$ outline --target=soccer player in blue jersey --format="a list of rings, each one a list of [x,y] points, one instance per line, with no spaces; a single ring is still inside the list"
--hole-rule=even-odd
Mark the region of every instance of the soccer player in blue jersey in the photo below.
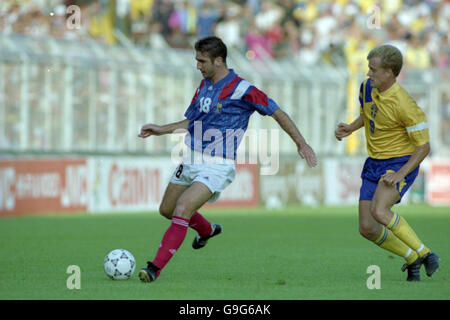
[[[439,257],[423,244],[403,217],[392,211],[392,207],[398,203],[413,183],[419,171],[419,165],[430,152],[428,123],[425,114],[411,97],[396,81],[402,66],[402,55],[398,49],[390,45],[383,45],[373,49],[367,56],[369,64],[368,79],[361,84],[359,98],[361,107],[359,117],[350,124],[339,123],[334,134],[339,141],[353,132],[363,127],[365,128],[366,146],[369,156],[365,162],[361,176],[362,180],[359,203],[359,230],[362,236],[373,242],[380,247],[404,258],[406,262],[401,271],[408,270],[407,281],[420,281],[420,265],[424,264],[428,276],[432,275],[439,267]]]
[[[248,125],[249,118],[255,110],[262,115],[271,115],[296,144],[299,155],[304,158],[310,167],[316,166],[317,162],[313,149],[308,145],[295,124],[283,110],[269,97],[253,85],[240,77],[233,70],[228,68],[226,63],[227,49],[224,43],[218,37],[209,37],[198,40],[195,45],[197,68],[202,74],[203,78],[185,114],[186,119],[166,125],[147,124],[142,126],[139,137],[144,138],[173,133],[178,130],[187,130],[185,141],[189,151],[175,171],[167,187],[159,210],[162,215],[171,220],[171,224],[163,236],[160,246],[153,261],[147,262],[147,267],[140,270],[139,279],[144,282],[154,281],[168,262],[184,241],[188,226],[198,231],[192,245],[195,250],[205,246],[209,239],[221,233],[222,225],[212,224],[197,211],[207,202],[214,202],[222,191],[232,182],[235,176],[235,166],[236,150]]]

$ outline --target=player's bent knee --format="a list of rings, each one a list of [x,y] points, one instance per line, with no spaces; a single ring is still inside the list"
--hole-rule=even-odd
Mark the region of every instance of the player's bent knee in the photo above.
[[[360,224],[359,227],[359,233],[365,238],[371,241],[374,241],[378,236],[376,228],[373,228],[373,226],[369,225]]]
[[[371,204],[370,209],[370,213],[373,218],[379,223],[381,223],[385,220],[386,212],[390,210],[387,209],[386,211],[386,209],[383,205],[378,202],[373,201]]]
[[[359,230],[360,235],[365,238],[369,240],[372,240],[373,236],[373,232],[372,234],[371,230],[363,228],[360,227]]]
[[[192,214],[191,210],[187,206],[182,203],[178,203],[173,213],[173,216],[184,217],[182,218],[190,219],[190,218]]]
[[[371,214],[374,219],[379,223],[386,225],[388,222],[385,221],[389,219],[388,218],[387,212],[389,212],[389,210],[384,209],[378,206],[372,206],[370,209]]]
[[[166,207],[162,205],[160,205],[159,210],[160,215],[168,219],[171,219],[172,217],[173,211]]]

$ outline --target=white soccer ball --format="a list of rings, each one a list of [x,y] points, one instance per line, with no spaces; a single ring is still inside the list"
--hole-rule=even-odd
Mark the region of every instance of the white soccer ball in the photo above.
[[[115,249],[106,256],[104,260],[104,268],[105,272],[109,278],[116,280],[125,280],[130,278],[134,274],[136,264],[134,256],[128,251],[124,249]]]

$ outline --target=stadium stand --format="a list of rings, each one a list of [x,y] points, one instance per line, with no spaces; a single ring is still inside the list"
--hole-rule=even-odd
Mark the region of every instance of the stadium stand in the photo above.
[[[326,1],[294,0],[273,1],[269,0],[198,0],[194,1],[168,0],[64,1],[25,1],[5,0],[0,6],[0,28],[3,33],[17,33],[34,36],[47,35],[58,38],[75,39],[94,38],[103,43],[117,43],[118,39],[114,34],[114,29],[118,29],[135,44],[151,48],[191,48],[194,40],[199,37],[215,34],[249,57],[256,59],[301,59],[304,64],[313,64],[319,61],[335,64],[365,64],[365,53],[377,43],[391,42],[397,45],[405,55],[405,62],[408,67],[420,69],[431,67],[449,68],[450,44],[448,34],[450,15],[450,2],[435,0],[420,1],[416,0],[375,1],[371,0],[330,0]],[[60,27],[65,24],[66,8],[72,5],[80,6],[82,12],[81,29],[76,32]],[[372,28],[366,28],[370,16],[381,21],[382,29],[374,22]]]

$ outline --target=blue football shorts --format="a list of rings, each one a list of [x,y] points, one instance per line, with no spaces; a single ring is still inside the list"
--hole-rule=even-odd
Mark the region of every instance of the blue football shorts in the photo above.
[[[359,200],[372,200],[379,182],[382,175],[390,171],[394,171],[396,172],[409,160],[410,156],[401,157],[379,160],[368,157],[365,161],[361,176],[362,180],[362,185],[360,189],[360,196]],[[396,188],[399,192],[400,196],[399,203],[404,195],[414,182],[419,172],[419,165],[402,180],[396,184]]]

